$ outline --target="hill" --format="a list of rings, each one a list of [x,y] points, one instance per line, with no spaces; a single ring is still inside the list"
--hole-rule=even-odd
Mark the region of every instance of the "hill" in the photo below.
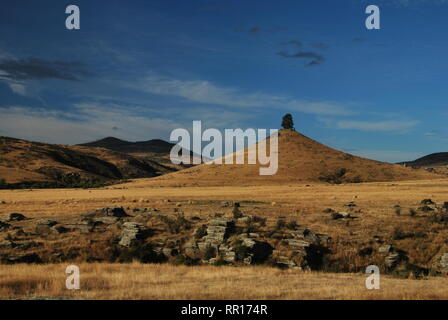
[[[136,185],[204,186],[209,185],[255,185],[292,183],[309,181],[314,182],[342,183],[409,180],[438,178],[439,176],[423,170],[409,168],[396,164],[385,163],[354,156],[326,146],[295,131],[281,130],[279,134],[279,170],[274,176],[259,176],[259,164],[251,165],[232,165],[204,164],[149,180],[135,181]],[[247,155],[247,148],[244,153]]]
[[[47,144],[6,137],[0,137],[0,178],[4,184],[16,184],[39,186],[89,186],[116,180],[133,178],[152,177],[177,170],[182,167],[170,166],[156,160],[134,156],[101,148]]]
[[[169,154],[171,149],[175,145],[160,139],[156,139],[145,141],[135,142],[131,142],[123,140],[113,137],[108,137],[103,139],[92,142],[81,144],[78,146],[95,147],[99,147],[104,148],[115,151],[125,153],[150,153],[165,154]]]
[[[448,164],[448,152],[443,152],[439,153],[434,153],[417,159],[413,161],[403,162],[400,164],[404,164],[408,166],[419,167],[424,167],[443,166],[447,166]]]

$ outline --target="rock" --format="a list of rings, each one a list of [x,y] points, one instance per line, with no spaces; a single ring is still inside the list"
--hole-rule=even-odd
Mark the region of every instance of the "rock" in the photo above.
[[[209,222],[209,226],[214,226],[229,227],[231,225],[232,221],[224,218],[217,218],[215,219],[214,219]]]
[[[28,219],[22,214],[18,213],[11,213],[1,219],[2,223],[3,222],[20,221]]]
[[[51,227],[52,227],[57,224],[57,222],[52,220],[45,219],[41,219],[36,222],[35,233],[39,234],[40,235],[45,235],[51,233],[52,231]]]
[[[14,248],[18,246],[17,244],[9,240],[4,240],[0,242],[0,249],[3,249]]]
[[[228,207],[233,206],[233,203],[228,201],[224,201],[226,202],[222,202],[221,205],[223,207]]]
[[[200,258],[201,252],[196,242],[192,241],[191,242],[187,242],[184,247],[184,251],[185,255],[193,259],[197,259]]]
[[[234,263],[236,260],[236,253],[229,247],[225,245],[220,245],[218,251],[220,254],[220,255],[223,259],[225,261],[229,263]]]
[[[63,226],[58,225],[60,226],[54,226],[50,228],[51,233],[56,234],[60,234],[65,233],[69,231],[70,230]]]
[[[432,199],[423,199],[420,203],[420,204],[425,205],[435,205],[435,203],[436,202],[432,201]]]
[[[294,249],[303,249],[310,246],[310,243],[306,241],[302,240],[294,239],[288,239],[287,242],[288,242],[288,246],[292,247]]]
[[[444,253],[439,257],[434,266],[434,269],[439,270],[443,272],[448,272],[448,252],[446,253]]]
[[[237,219],[237,223],[242,224],[246,224],[250,222],[251,222],[252,218],[253,217],[247,216],[245,216]]]
[[[83,221],[82,221],[77,225],[76,226],[80,231],[82,234],[86,234],[94,231],[95,225],[96,224],[91,221],[87,220]]]
[[[20,243],[16,243],[19,249],[20,248],[22,250],[27,250],[31,248],[39,247],[43,245],[44,244],[40,242],[30,241],[21,241]]]
[[[207,227],[207,235],[203,239],[206,243],[219,244],[223,243],[228,236],[232,229],[234,225],[232,220],[230,220],[223,218],[217,218],[210,221]]]
[[[141,240],[143,235],[142,232],[143,226],[140,224],[133,222],[127,222],[123,224],[123,228],[120,239],[119,244],[119,245],[123,246],[128,247],[134,246],[136,244]]]
[[[129,216],[125,211],[123,207],[110,207],[108,208],[103,208],[102,211],[105,211],[106,215],[112,217],[116,217],[120,218],[125,217],[129,217]]]
[[[368,256],[372,254],[373,252],[373,248],[371,247],[367,247],[365,248],[364,248],[360,250],[359,249],[358,255],[362,257]]]
[[[105,217],[94,218],[93,221],[93,222],[97,224],[99,223],[106,224],[113,224],[119,221],[119,218],[114,216],[107,216]]]
[[[249,256],[243,259],[243,263],[247,265],[251,265],[252,263],[252,256]]]
[[[344,206],[349,207],[353,207],[358,206],[353,202],[349,202],[345,204],[344,205]]]
[[[298,267],[296,263],[287,257],[285,256],[279,256],[278,258],[277,256],[276,262],[277,266],[283,269],[300,269],[300,267]]]
[[[173,257],[179,255],[179,250],[174,248],[163,247],[161,251],[164,256],[168,258]]]
[[[57,221],[46,219],[39,219],[41,220],[37,220],[36,223],[38,225],[45,225],[50,227],[56,225],[57,223]]]
[[[428,212],[437,210],[437,209],[436,205],[432,205],[432,204],[430,205],[424,205],[418,208],[418,210],[422,211],[423,212]]]
[[[391,245],[383,245],[379,247],[378,250],[379,253],[388,253],[393,251],[393,249]]]
[[[242,245],[250,249],[251,249],[255,246],[256,242],[250,238],[243,238],[242,241]]]
[[[399,253],[393,253],[385,257],[385,266],[389,268],[390,269],[394,269],[397,265],[406,260],[405,256]]]
[[[259,234],[255,233],[250,233],[247,235],[251,238],[259,238]]]
[[[103,217],[109,216],[110,217],[115,217],[120,218],[129,217],[129,216],[126,212],[123,207],[105,207],[96,210],[92,212],[85,213],[80,216],[82,216],[86,218]]]
[[[336,220],[345,218],[349,218],[350,216],[350,214],[346,212],[339,212],[335,213],[332,213],[331,216],[333,220]]]
[[[14,264],[15,263],[40,263],[41,261],[40,257],[36,254],[34,253],[30,253],[32,254],[22,254],[10,256],[7,258],[7,262],[10,263]]]
[[[10,224],[6,223],[0,221],[0,231],[4,231],[10,228],[11,226]]]

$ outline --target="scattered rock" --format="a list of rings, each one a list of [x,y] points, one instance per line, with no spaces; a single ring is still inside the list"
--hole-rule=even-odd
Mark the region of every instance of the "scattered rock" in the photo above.
[[[362,257],[369,256],[373,253],[373,248],[371,247],[367,247],[362,249],[358,252],[358,255]]]
[[[448,272],[448,251],[447,253],[443,253],[438,259],[434,265],[434,269],[444,272]]]
[[[105,217],[106,216],[111,217],[115,217],[120,218],[129,217],[129,216],[126,212],[123,207],[105,207],[96,210],[92,212],[85,213],[81,215],[85,218]]]
[[[15,263],[40,263],[41,261],[40,257],[35,253],[31,253],[27,254],[21,254],[10,256],[7,258],[7,262],[10,263],[14,264]]]
[[[2,222],[6,222],[19,221],[25,220],[27,219],[23,214],[17,213],[11,213],[1,219]]]
[[[143,226],[140,224],[133,222],[127,222],[123,224],[123,228],[120,239],[119,244],[119,245],[127,247],[130,247],[136,245],[143,237]]]
[[[354,202],[350,202],[345,204],[344,205],[344,206],[349,207],[353,207],[357,206]]]
[[[343,219],[346,218],[350,218],[350,214],[346,212],[334,212],[336,213],[332,213],[331,216],[333,220]]]
[[[57,225],[59,226],[54,226],[50,228],[51,233],[56,234],[60,234],[65,233],[69,231],[69,229],[63,226]]]
[[[36,222],[35,233],[39,234],[40,235],[45,235],[51,233],[52,231],[51,227],[52,227],[57,224],[57,222],[52,220],[45,219],[41,219]]]
[[[39,219],[41,220],[37,220],[36,223],[38,225],[45,225],[50,227],[55,225],[59,222],[53,220],[45,219]]]
[[[379,247],[378,250],[379,253],[388,253],[393,251],[393,247],[390,245],[383,245]]]
[[[8,240],[4,240],[0,242],[0,249],[4,249],[13,248],[17,247],[18,245],[12,241]]]
[[[435,202],[432,201],[432,199],[423,199],[420,203],[420,204],[425,205],[435,205]]]
[[[0,221],[0,231],[4,231],[10,228],[11,226],[10,224],[6,223]]]
[[[119,221],[119,218],[114,216],[108,216],[104,217],[95,218],[91,221],[96,224],[113,224]]]
[[[385,257],[385,266],[390,269],[394,269],[396,266],[402,262],[406,261],[407,259],[405,256],[400,253],[393,253]]]

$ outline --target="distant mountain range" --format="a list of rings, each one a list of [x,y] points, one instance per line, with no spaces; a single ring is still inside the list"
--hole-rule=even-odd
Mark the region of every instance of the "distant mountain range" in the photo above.
[[[104,148],[115,151],[125,153],[150,153],[165,154],[169,154],[174,144],[159,139],[155,139],[146,141],[135,142],[131,142],[123,140],[113,137],[106,137],[106,138],[99,140],[87,143],[79,144],[79,146],[94,147],[99,147]]]
[[[413,161],[402,162],[399,164],[405,164],[406,166],[419,167],[430,167],[443,166],[447,166],[448,164],[448,152],[443,152],[439,153],[434,153],[417,159]]]

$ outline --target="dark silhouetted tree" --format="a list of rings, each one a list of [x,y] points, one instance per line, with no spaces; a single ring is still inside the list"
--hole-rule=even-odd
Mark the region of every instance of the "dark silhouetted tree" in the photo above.
[[[295,130],[294,125],[293,119],[291,114],[287,113],[289,114],[284,115],[282,120],[282,124],[281,125],[283,129]]]

